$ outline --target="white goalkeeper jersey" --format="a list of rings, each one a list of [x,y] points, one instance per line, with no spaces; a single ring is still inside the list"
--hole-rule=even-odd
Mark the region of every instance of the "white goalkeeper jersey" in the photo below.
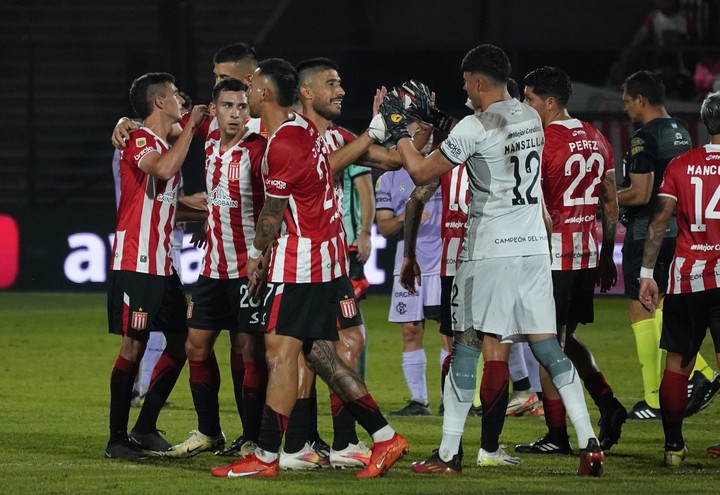
[[[536,111],[514,99],[492,103],[484,112],[465,117],[450,133],[440,147],[440,151],[447,159],[456,164],[466,163],[471,195],[466,236],[460,257],[461,261],[494,258],[549,254],[547,233],[543,219],[540,169],[544,138],[541,121]]]

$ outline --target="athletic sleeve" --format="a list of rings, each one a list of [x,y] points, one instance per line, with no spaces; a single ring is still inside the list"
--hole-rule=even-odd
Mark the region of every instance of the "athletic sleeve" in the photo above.
[[[449,136],[440,146],[440,152],[451,162],[456,165],[466,162],[478,149],[477,143],[485,139],[486,132],[476,115],[470,115],[461,120],[450,132]]]
[[[294,188],[302,179],[302,178],[308,171],[298,164],[306,163],[307,157],[298,156],[298,150],[300,147],[294,145],[295,140],[292,138],[292,134],[288,132],[282,139],[274,139],[268,144],[267,157],[267,171],[264,181],[266,194],[273,197],[286,198],[290,196]]]
[[[386,172],[378,178],[375,189],[376,205],[376,210],[389,210],[393,211],[394,209],[392,202],[392,177],[391,172]]]
[[[157,147],[157,141],[153,135],[141,129],[132,133],[127,148],[127,156],[131,157],[130,163],[139,168],[140,163],[147,154],[154,152],[158,152]]]
[[[352,164],[347,167],[345,172],[350,179],[353,180],[358,177],[364,175],[371,173],[371,169],[368,167]]]
[[[210,124],[212,120],[212,117],[206,117],[200,125],[194,131],[194,135],[201,138],[205,140],[210,132]],[[183,115],[179,124],[183,129],[187,124],[191,115],[191,112],[188,112]]]
[[[678,196],[677,191],[676,171],[681,169],[680,157],[675,157],[668,165],[666,169],[658,192],[658,196],[666,196],[677,200]]]
[[[650,135],[639,130],[633,137],[630,144],[628,172],[636,174],[645,174],[654,172],[654,165],[657,155],[657,144],[655,139]]]

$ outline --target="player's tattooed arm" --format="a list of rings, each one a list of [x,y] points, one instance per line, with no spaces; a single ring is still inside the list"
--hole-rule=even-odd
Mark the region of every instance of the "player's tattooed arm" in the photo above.
[[[269,267],[268,248],[275,239],[284,218],[284,214],[288,203],[288,198],[281,198],[266,196],[264,207],[260,213],[256,227],[256,235],[247,257],[246,268],[249,280],[248,285],[248,291],[251,297],[256,298],[263,293],[265,282]]]
[[[404,228],[404,256],[403,263],[400,270],[399,281],[402,287],[412,294],[417,292],[415,284],[421,285],[422,277],[421,269],[416,259],[416,246],[419,228],[424,215],[424,207],[436,191],[440,184],[439,178],[429,184],[415,187],[408,202],[406,203]]]
[[[677,201],[671,197],[663,196],[658,196],[653,216],[647,231],[642,261],[642,267],[649,268],[654,268],[663,242],[667,226],[675,209]]]
[[[658,196],[653,216],[647,231],[640,273],[640,283],[638,299],[643,306],[649,311],[654,311],[658,304],[660,294],[658,286],[653,277],[653,272],[663,241],[668,223],[675,209],[677,203],[676,199],[665,196]]]
[[[321,340],[314,340],[309,350],[305,349],[305,357],[309,367],[326,382],[330,389],[344,402],[350,402],[367,395],[368,391],[360,375],[345,364],[337,355],[333,343]]]
[[[253,244],[259,251],[264,251],[274,240],[281,226],[288,203],[288,198],[279,198],[270,196],[266,196],[265,203],[257,221],[255,238]]]
[[[613,257],[615,238],[619,214],[615,176],[614,169],[607,173],[601,186],[600,196],[600,200],[602,207],[602,221],[603,235],[601,252],[599,261],[598,282],[602,293],[609,291],[617,282],[617,269]]]
[[[422,218],[424,207],[439,187],[440,183],[439,177],[426,185],[415,187],[407,204],[406,203],[404,229],[404,257],[415,257],[416,244],[419,228]]]

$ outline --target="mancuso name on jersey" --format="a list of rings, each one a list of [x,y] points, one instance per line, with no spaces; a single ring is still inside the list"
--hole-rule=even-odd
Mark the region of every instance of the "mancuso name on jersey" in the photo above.
[[[596,236],[596,214],[603,182],[608,172],[614,170],[614,164],[611,147],[605,137],[592,125],[577,119],[555,121],[546,127],[542,167],[542,189],[548,212],[552,220],[552,270],[573,270],[595,268],[598,264],[598,246]]]
[[[713,289],[720,287],[720,145],[708,145],[692,150],[673,159],[667,167],[658,195],[677,199],[677,221],[679,230],[674,259],[671,266],[668,293],[673,294],[696,292]]]
[[[543,221],[540,178],[540,169],[544,140],[540,118],[534,110],[514,99],[492,103],[484,112],[465,117],[450,133],[449,137],[442,143],[440,150],[448,160],[458,165],[465,161],[471,192],[471,201],[468,213],[467,232],[461,255],[461,260],[548,254],[549,250],[546,228]]]

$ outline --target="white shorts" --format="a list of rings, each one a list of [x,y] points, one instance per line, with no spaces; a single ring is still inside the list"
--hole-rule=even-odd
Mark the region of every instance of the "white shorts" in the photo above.
[[[556,333],[555,314],[550,259],[547,255],[497,258],[479,260],[461,261],[454,280],[452,307],[453,330],[461,332],[471,328],[485,333],[497,335],[502,342],[517,342],[527,340],[522,336],[530,334]]]
[[[421,279],[422,282],[420,286],[416,286],[417,292],[411,295],[400,285],[399,276],[394,276],[393,289],[388,320],[389,322],[398,323],[421,321],[425,319],[440,320],[441,281],[439,275],[423,275]]]

